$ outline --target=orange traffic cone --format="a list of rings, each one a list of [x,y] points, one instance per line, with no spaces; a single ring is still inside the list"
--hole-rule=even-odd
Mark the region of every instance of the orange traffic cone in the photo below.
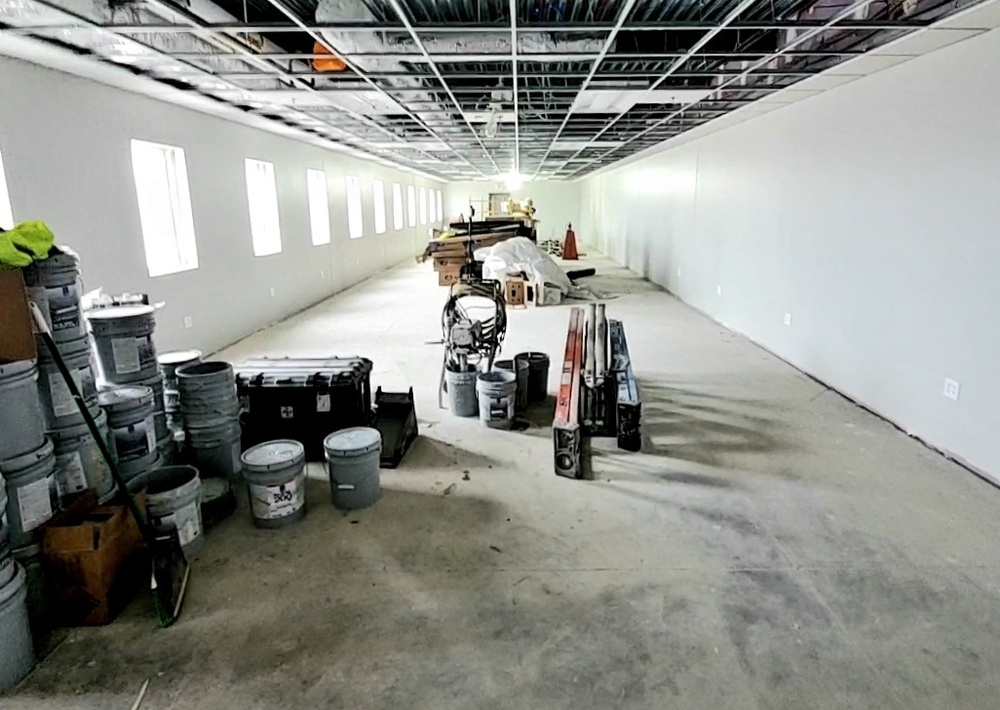
[[[568,226],[563,246],[562,255],[563,260],[578,260],[579,256],[577,248],[575,233],[570,223]]]

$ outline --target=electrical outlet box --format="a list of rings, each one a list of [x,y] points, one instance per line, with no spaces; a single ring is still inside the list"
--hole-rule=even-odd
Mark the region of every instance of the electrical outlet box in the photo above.
[[[680,277],[682,272],[680,267],[679,266],[676,270],[677,276]]]
[[[270,296],[273,297],[276,295],[276,288],[273,286],[271,286],[269,290]]]
[[[722,295],[722,287],[721,285],[717,285],[717,295]]]
[[[184,328],[187,329],[191,329],[193,326],[193,318],[190,316],[185,316],[183,320]]]
[[[325,270],[320,269],[320,275],[321,279],[325,279],[326,277]]]
[[[789,327],[792,323],[792,314],[790,313],[785,313],[784,316],[784,325]]]
[[[954,401],[958,401],[960,396],[960,383],[952,379],[946,378],[944,381],[943,392],[944,396]]]

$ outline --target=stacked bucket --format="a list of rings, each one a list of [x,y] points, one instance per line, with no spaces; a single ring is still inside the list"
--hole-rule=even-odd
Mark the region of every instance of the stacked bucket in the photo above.
[[[104,385],[98,398],[106,416],[123,478],[133,492],[141,489],[149,473],[172,460],[174,447],[172,434],[167,424],[165,405],[164,379],[159,369],[152,337],[155,329],[155,308],[145,304],[119,305],[87,311],[86,317],[90,324]]]
[[[226,479],[232,483],[239,480],[242,473],[239,414],[240,409],[236,388],[235,375],[231,363],[211,361],[188,364],[176,369],[180,411],[183,424],[187,458],[194,463],[203,478],[214,477]]]
[[[201,363],[202,351],[192,349],[161,353],[158,357],[159,370],[163,377],[165,411],[167,427],[171,430],[175,442],[184,440],[183,421],[180,408],[180,396],[176,370],[184,365]]]

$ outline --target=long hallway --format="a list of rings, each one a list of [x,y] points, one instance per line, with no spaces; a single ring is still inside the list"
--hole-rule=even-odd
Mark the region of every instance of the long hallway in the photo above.
[[[110,627],[73,629],[17,692],[1,702],[9,710],[128,707],[146,678],[151,680],[141,710],[164,708],[594,708],[983,708],[997,706],[1000,653],[1000,492],[747,341],[607,260],[594,257],[593,288],[608,295],[608,316],[623,319],[643,396],[643,452],[631,455],[600,441],[594,447],[595,481],[570,481],[552,474],[551,404],[528,413],[533,425],[521,432],[492,431],[437,408],[439,313],[446,296],[427,264],[392,269],[218,354],[234,362],[250,356],[364,355],[375,362],[371,384],[392,391],[414,386],[422,435],[399,469],[381,472],[385,497],[371,509],[345,514],[332,508],[323,467],[311,465],[307,519],[293,527],[273,531],[253,529],[246,505],[211,533],[195,569],[181,621],[159,632],[146,594]],[[510,311],[505,355],[540,349],[551,355],[550,392],[555,390],[569,306]]]

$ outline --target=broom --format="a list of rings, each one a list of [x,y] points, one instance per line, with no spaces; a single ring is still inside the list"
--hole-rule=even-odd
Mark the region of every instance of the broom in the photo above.
[[[180,543],[178,532],[174,529],[161,533],[154,530],[130,493],[104,438],[91,414],[79,389],[53,339],[48,324],[36,304],[32,302],[30,306],[37,330],[49,351],[110,471],[113,478],[151,553],[152,563],[151,587],[161,628],[169,626],[179,617],[190,573],[190,567]]]

